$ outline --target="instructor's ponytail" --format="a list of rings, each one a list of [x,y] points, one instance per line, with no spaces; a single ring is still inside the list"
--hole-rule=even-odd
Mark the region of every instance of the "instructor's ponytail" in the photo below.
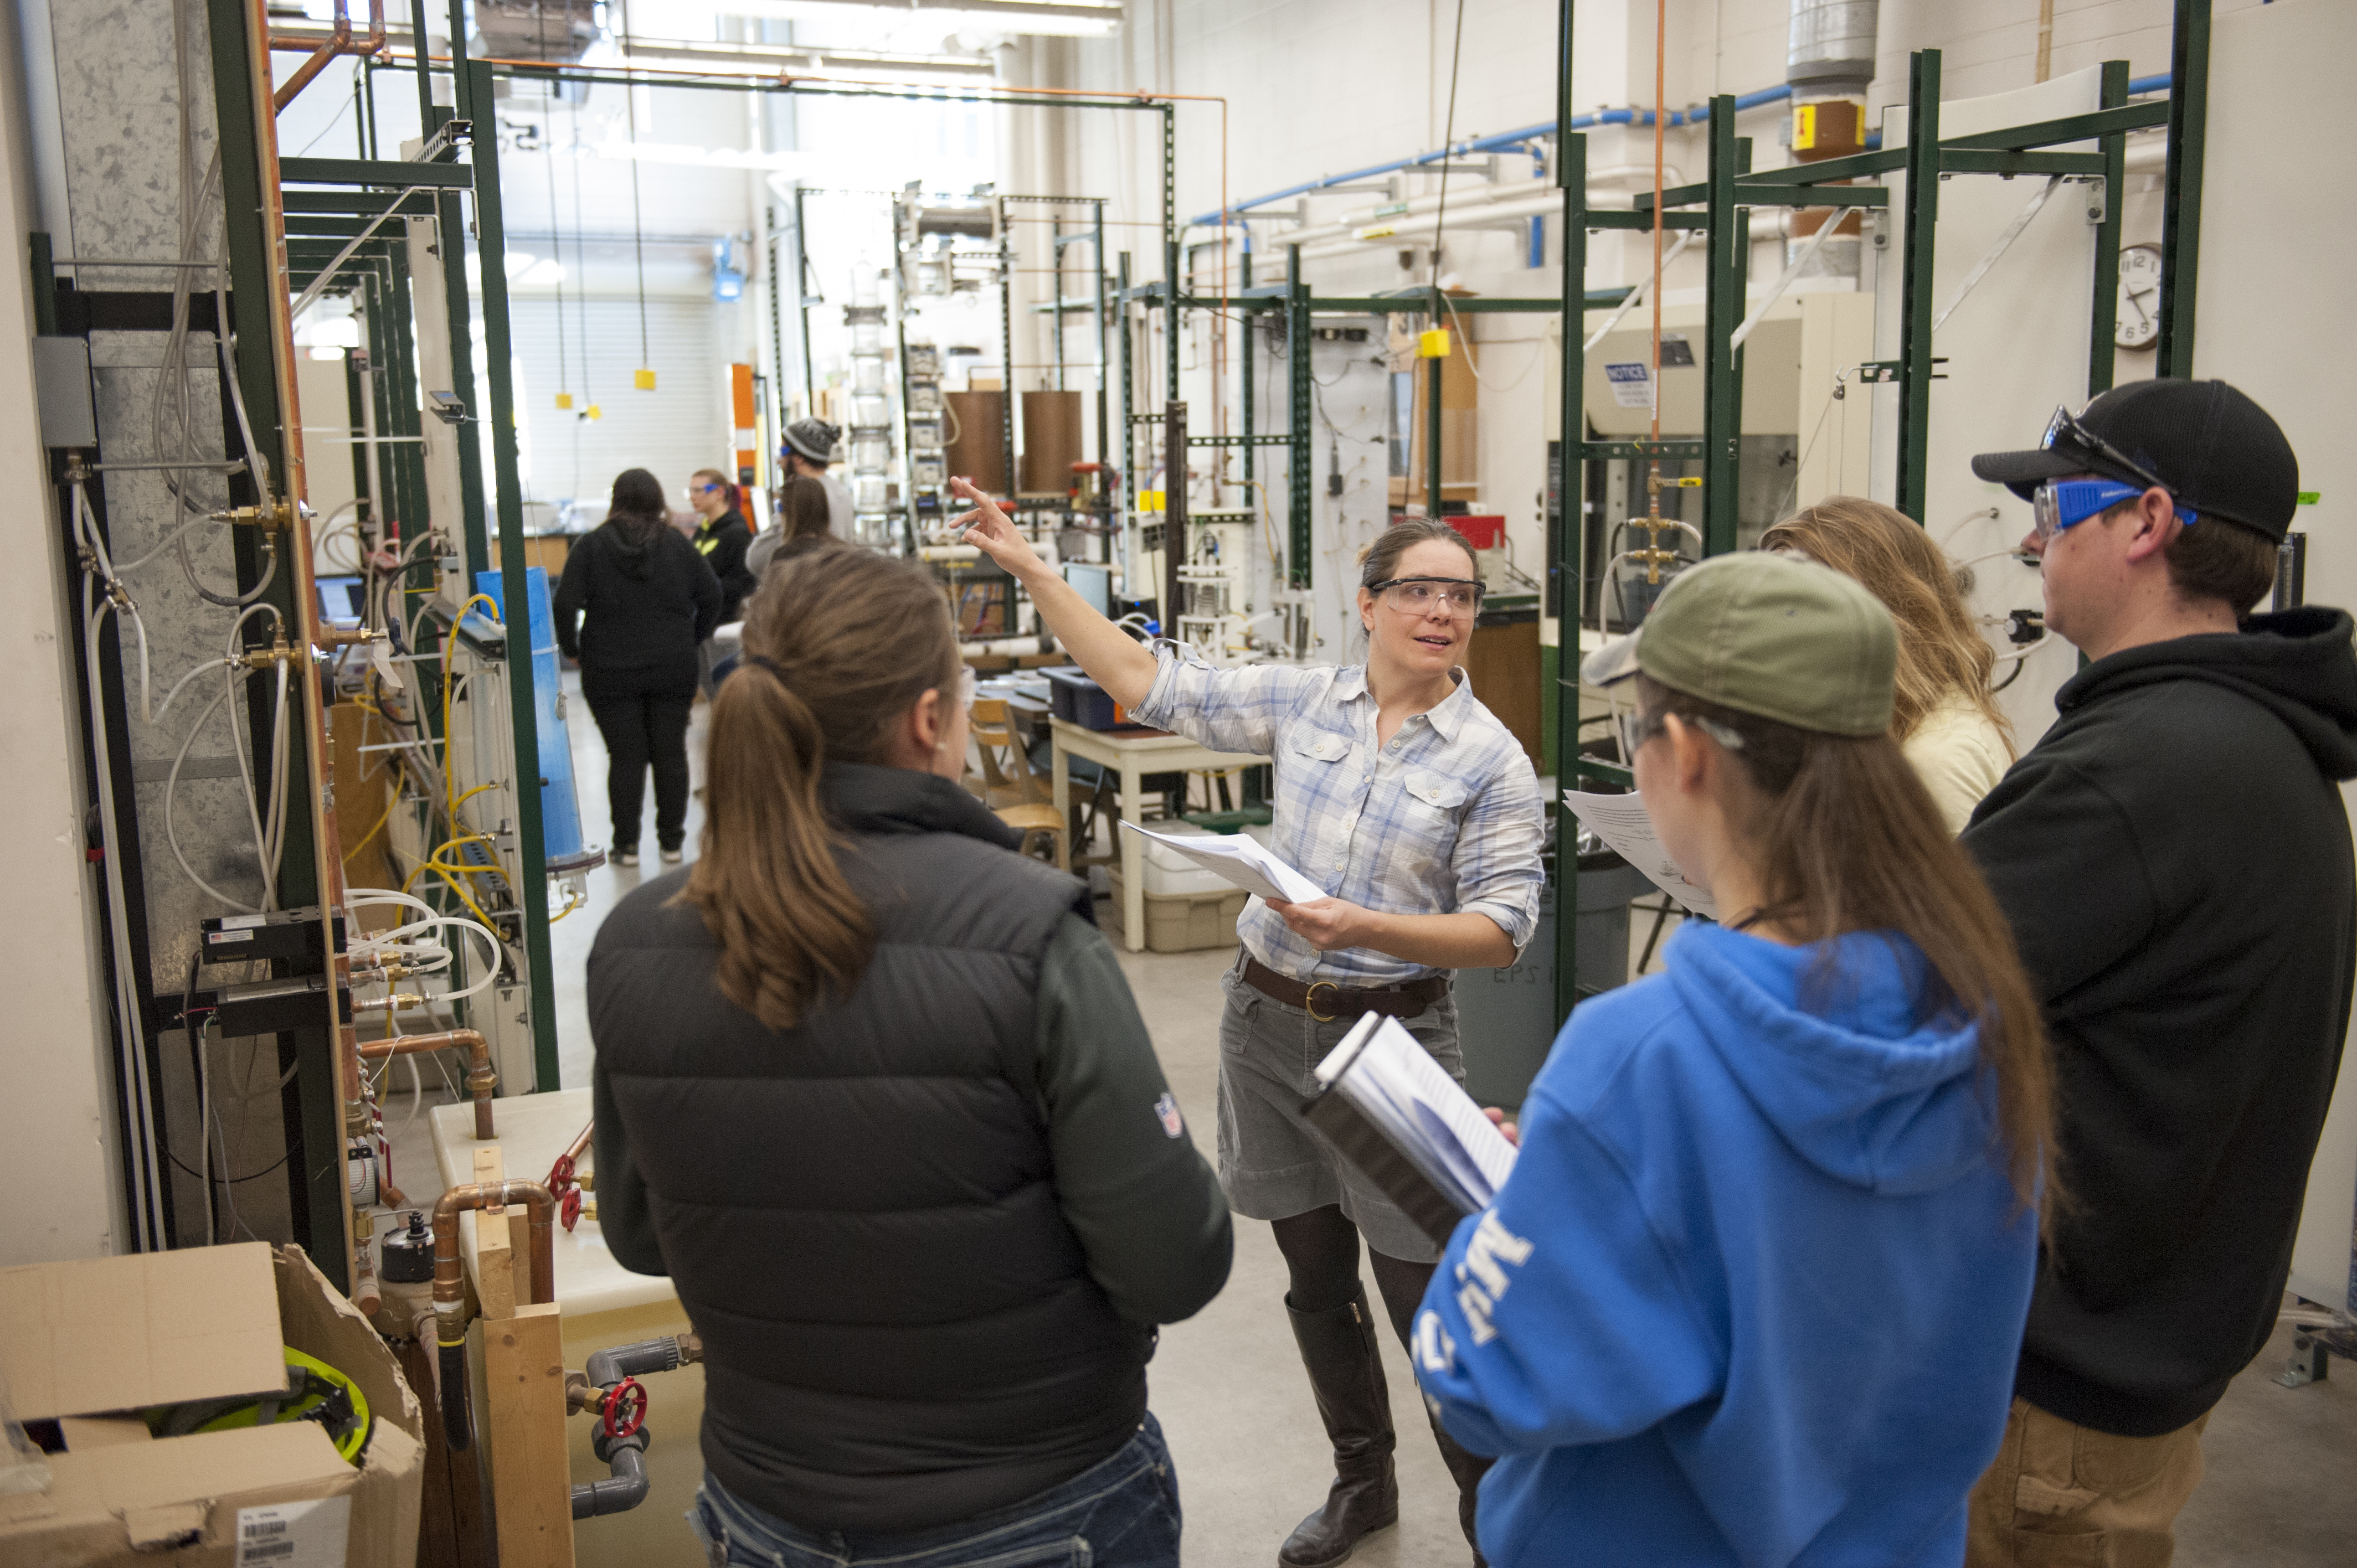
[[[702,851],[681,897],[697,908],[723,950],[716,975],[723,994],[774,1029],[792,1027],[825,999],[845,996],[856,985],[874,951],[874,926],[835,860],[842,838],[824,808],[821,777],[827,763],[881,763],[897,724],[928,690],[953,691],[959,656],[944,598],[924,568],[863,550],[824,546],[775,564],[752,605],[743,633],[744,661],[714,695]]]

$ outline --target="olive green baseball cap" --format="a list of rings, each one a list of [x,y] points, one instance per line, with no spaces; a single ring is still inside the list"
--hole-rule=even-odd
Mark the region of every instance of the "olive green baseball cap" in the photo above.
[[[1716,557],[1684,570],[1664,590],[1637,632],[1609,643],[1582,661],[1580,677],[1588,686],[1606,687],[1642,672],[1663,685],[1706,701],[1799,728],[1846,736],[1886,733],[1891,721],[1898,629],[1885,607],[1859,583],[1820,564],[1757,551]]]

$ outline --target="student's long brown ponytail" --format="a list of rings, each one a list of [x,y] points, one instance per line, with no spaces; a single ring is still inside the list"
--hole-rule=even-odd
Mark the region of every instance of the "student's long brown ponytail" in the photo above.
[[[928,690],[953,690],[958,653],[943,596],[924,568],[853,547],[832,545],[777,563],[752,604],[743,634],[744,660],[714,696],[701,853],[681,897],[697,908],[723,950],[716,976],[723,994],[774,1029],[791,1027],[824,999],[845,995],[856,984],[873,954],[874,927],[835,860],[842,837],[824,810],[820,779],[827,762],[883,763],[893,728]]]

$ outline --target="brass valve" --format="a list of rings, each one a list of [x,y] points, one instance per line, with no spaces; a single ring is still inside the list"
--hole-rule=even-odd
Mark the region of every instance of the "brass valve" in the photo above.
[[[295,503],[285,500],[277,500],[253,506],[235,508],[211,514],[215,521],[257,527],[263,531],[282,532],[291,531],[296,515]]]
[[[381,1011],[394,1012],[422,1007],[425,1004],[425,998],[416,993],[394,993],[382,998],[357,1001],[352,1004],[354,1013]]]

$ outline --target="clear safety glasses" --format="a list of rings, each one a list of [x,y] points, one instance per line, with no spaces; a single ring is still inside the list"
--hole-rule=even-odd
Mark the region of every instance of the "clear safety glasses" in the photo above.
[[[1621,708],[1615,700],[1614,715],[1623,765],[1632,767],[1638,752],[1648,742],[1663,733],[1666,726],[1665,714],[1642,714],[1633,704]],[[1728,726],[1696,714],[1681,714],[1681,721],[1703,733],[1726,750],[1742,751],[1745,744],[1741,735]]]
[[[1453,618],[1469,618],[1478,612],[1486,585],[1477,580],[1434,577],[1389,579],[1370,585],[1370,589],[1394,608],[1418,614],[1429,613],[1437,604]]]
[[[2062,406],[2058,406],[2040,443],[2041,449],[2053,450],[2059,446],[2098,458],[2142,482],[2142,488],[2171,488],[2146,465],[2134,460],[2091,429]]]

